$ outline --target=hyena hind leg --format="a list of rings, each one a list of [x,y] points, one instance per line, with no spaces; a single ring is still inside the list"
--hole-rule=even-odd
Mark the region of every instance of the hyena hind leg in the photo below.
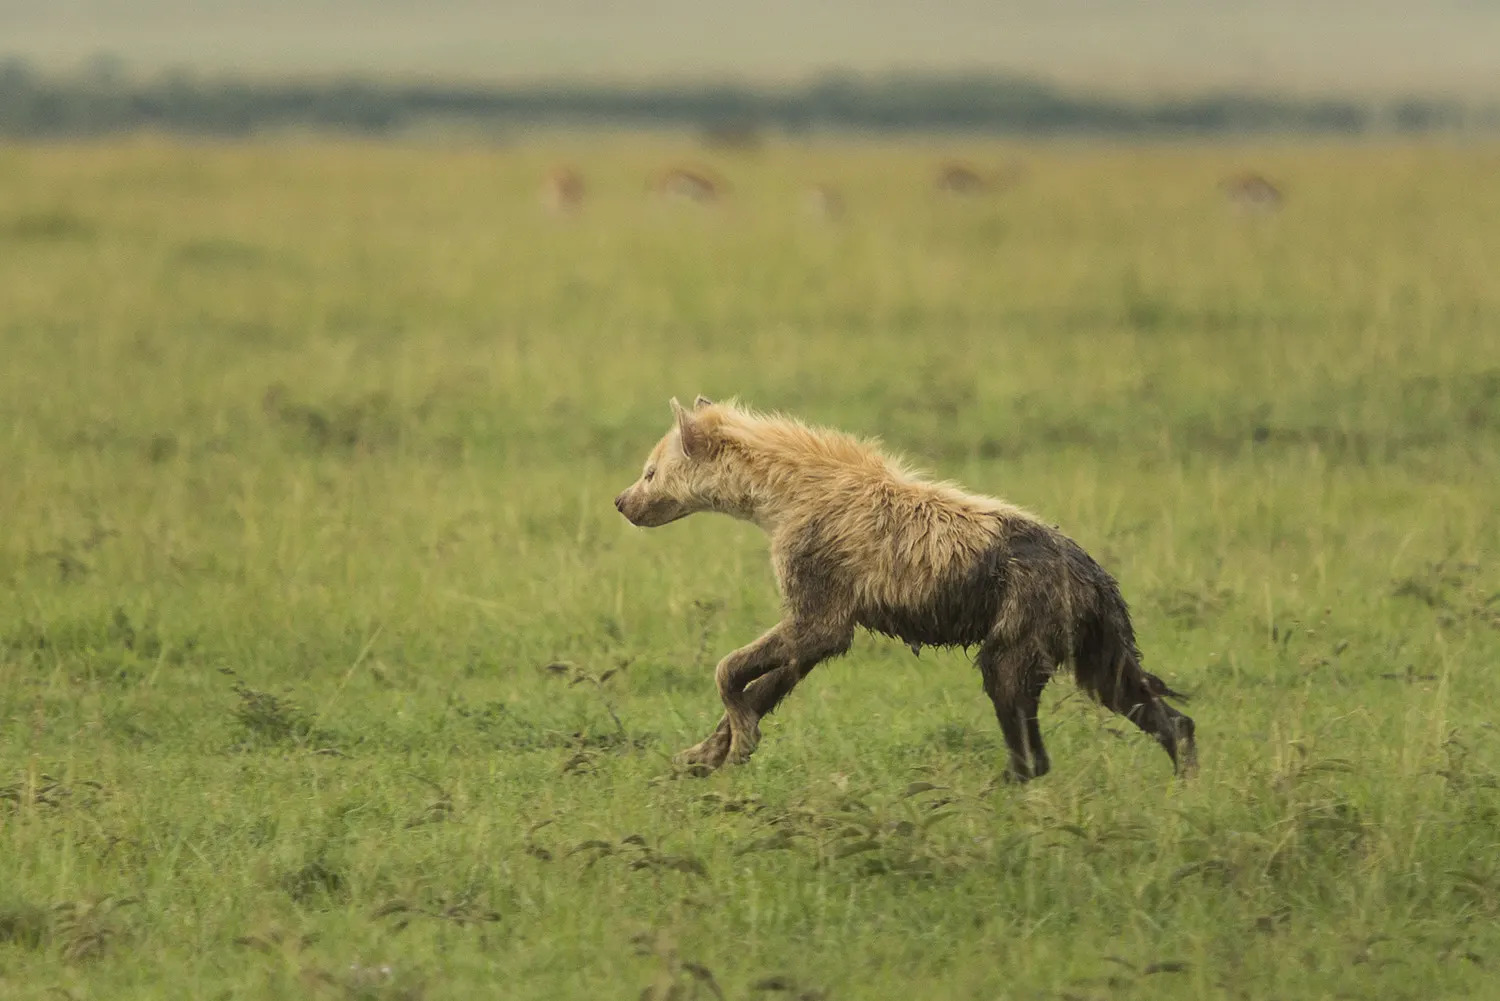
[[[1011,777],[1021,782],[1040,777],[1050,771],[1050,759],[1045,749],[1037,716],[1041,694],[1051,674],[1047,659],[1035,645],[1028,642],[1014,645],[991,641],[982,646],[976,661],[980,669],[985,689],[991,700],[1009,751]]]
[[[1126,654],[1099,688],[1098,695],[1105,706],[1128,719],[1143,731],[1153,736],[1168,754],[1179,777],[1188,777],[1196,771],[1197,763],[1194,721],[1166,702],[1161,694],[1171,690],[1160,679],[1144,671],[1134,657]]]

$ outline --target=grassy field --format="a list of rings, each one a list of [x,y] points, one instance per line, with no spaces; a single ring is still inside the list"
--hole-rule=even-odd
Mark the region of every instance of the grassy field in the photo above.
[[[641,193],[649,169],[696,154],[669,141],[563,141],[497,150],[136,144],[0,150],[0,997],[15,998],[1247,999],[1492,997],[1500,952],[1500,275],[1496,151],[1477,148],[783,147],[717,165],[734,189],[718,209],[650,203]],[[1005,750],[975,671],[962,656],[861,637],[848,657],[820,668],[772,720],[754,762],[701,780],[675,777],[668,759],[718,719],[711,666],[778,617],[763,540],[752,527],[706,516],[653,532],[631,529],[609,505],[669,423],[668,396],[729,395],[876,436],[936,472],[1034,509],[1076,537],[1122,580],[1150,668],[1194,696],[1203,773],[1178,784],[1159,749],[1059,681],[1043,706],[1054,772],[1024,789],[1000,782]],[[976,200],[940,200],[927,184],[939,154],[1028,166],[1016,189]],[[1217,180],[1249,165],[1285,182],[1285,210],[1253,218],[1224,205]],[[591,198],[575,218],[549,217],[536,198],[541,172],[562,159],[585,169]],[[809,179],[841,184],[850,210],[838,225],[806,217],[799,194]]]

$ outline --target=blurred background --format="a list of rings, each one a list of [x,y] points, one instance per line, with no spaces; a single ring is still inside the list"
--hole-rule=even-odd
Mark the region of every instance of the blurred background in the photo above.
[[[222,133],[303,124],[387,132],[434,120],[485,127],[603,120],[622,125],[675,126],[731,117],[785,127],[954,128],[996,132],[1086,130],[1216,132],[1291,128],[1343,132],[1494,127],[1500,119],[1500,0],[1138,0],[1129,3],[1104,0],[839,0],[810,4],[787,0],[656,0],[626,4],[594,0],[344,0],[236,2],[229,0],[0,0],[0,129],[13,134],[97,132],[140,125]]]

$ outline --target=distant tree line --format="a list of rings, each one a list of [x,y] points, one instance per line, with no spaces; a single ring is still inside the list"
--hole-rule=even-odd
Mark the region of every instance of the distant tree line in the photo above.
[[[130,79],[106,58],[71,76],[38,73],[21,59],[0,60],[0,135],[15,137],[86,137],[141,130],[234,137],[277,129],[306,128],[380,135],[434,122],[500,129],[531,126],[604,126],[630,128],[696,128],[727,140],[763,129],[791,133],[826,130],[881,132],[939,131],[996,134],[1220,135],[1276,132],[1342,134],[1500,129],[1500,104],[1480,107],[1454,100],[1415,98],[1370,103],[1347,99],[1294,99],[1227,93],[1187,98],[1133,100],[1072,92],[1031,80],[991,76],[830,76],[805,85],[784,87],[690,84],[652,86],[427,84],[357,79],[326,81],[258,81],[170,74],[151,79]]]

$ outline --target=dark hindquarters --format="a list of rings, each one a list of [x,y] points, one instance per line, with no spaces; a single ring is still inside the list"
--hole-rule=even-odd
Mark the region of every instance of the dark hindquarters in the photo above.
[[[1127,718],[1162,744],[1180,775],[1191,771],[1195,765],[1194,722],[1163,700],[1174,693],[1160,679],[1142,670],[1128,609],[1116,581],[1078,545],[1057,531],[1035,522],[1017,520],[1008,524],[1004,542],[1010,556],[998,578],[1003,592],[998,629],[981,651],[980,665],[989,691],[993,671],[1000,698],[990,691],[1011,749],[1013,766],[1021,776],[1028,745],[1041,746],[1035,727],[1037,696],[1057,664],[1071,660],[1078,685],[1107,707]],[[1004,636],[1032,637],[1029,642],[1015,642],[991,649]],[[1017,730],[1017,712],[1026,725]],[[1045,771],[1046,757],[1039,758]]]
[[[1041,693],[1050,677],[1052,666],[1040,646],[1031,639],[1011,645],[993,638],[983,644],[976,659],[986,692],[991,699],[1009,751],[1011,773],[1019,782],[1039,777],[1050,771],[1050,761],[1044,747],[1037,717]]]

